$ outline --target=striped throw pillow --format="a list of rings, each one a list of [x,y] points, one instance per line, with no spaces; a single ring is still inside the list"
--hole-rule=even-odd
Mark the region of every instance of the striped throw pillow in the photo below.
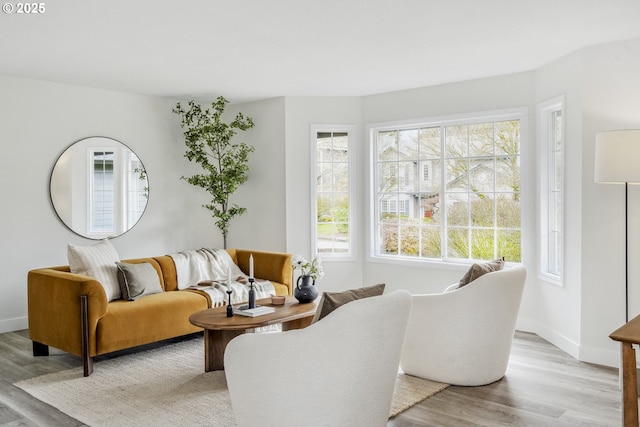
[[[120,261],[117,251],[106,238],[93,246],[77,246],[72,244],[68,244],[68,260],[71,273],[86,275],[99,281],[103,287],[108,301],[110,301],[121,298],[121,292],[117,277],[117,267],[115,263]]]

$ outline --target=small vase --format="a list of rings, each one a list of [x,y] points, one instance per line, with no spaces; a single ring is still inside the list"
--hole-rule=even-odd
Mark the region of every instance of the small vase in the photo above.
[[[294,290],[294,295],[297,300],[301,303],[308,303],[312,302],[317,298],[318,294],[317,288],[315,286],[315,280],[310,276],[299,276],[297,280],[295,289]]]

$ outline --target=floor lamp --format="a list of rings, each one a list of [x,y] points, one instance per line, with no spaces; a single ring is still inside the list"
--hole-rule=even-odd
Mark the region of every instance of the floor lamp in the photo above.
[[[625,184],[625,322],[629,321],[628,273],[628,183],[640,183],[640,130],[615,130],[596,134],[594,180],[599,183]]]

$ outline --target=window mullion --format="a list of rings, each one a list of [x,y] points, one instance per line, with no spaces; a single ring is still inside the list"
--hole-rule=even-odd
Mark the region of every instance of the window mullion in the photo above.
[[[448,228],[448,194],[446,191],[446,167],[447,169],[446,158],[447,158],[445,149],[446,129],[444,124],[440,126],[440,176],[440,194],[440,206],[442,222],[442,226],[440,227],[441,257],[444,261],[448,259],[448,237],[446,231]]]
[[[520,197],[515,193],[520,188],[520,124],[526,115],[522,111],[488,119],[479,118],[464,120],[444,121],[413,126],[386,126],[374,131],[376,141],[374,160],[376,230],[374,255],[439,259],[445,261],[465,261],[471,259],[487,259],[501,255],[506,251],[509,255],[508,261],[520,262],[521,222]],[[389,207],[382,209],[387,200]],[[423,138],[422,131],[428,129]]]

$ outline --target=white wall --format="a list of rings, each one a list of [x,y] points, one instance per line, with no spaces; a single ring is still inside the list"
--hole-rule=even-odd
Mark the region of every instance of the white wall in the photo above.
[[[354,125],[359,129],[361,125],[361,100],[356,97],[286,97],[286,104],[286,221],[287,251],[311,259],[311,246],[312,208],[309,195],[311,186],[310,141],[310,129],[312,124]],[[325,261],[323,265],[326,277],[316,283],[320,291],[331,291],[349,289],[377,283],[364,283],[362,277],[362,260],[363,242],[361,236],[363,220],[362,199],[351,200],[356,229],[351,232],[356,243],[355,248],[356,259],[351,261],[333,262]],[[363,148],[364,140],[361,133],[356,133],[355,152],[351,153],[355,160],[353,178],[357,196],[362,195],[363,175],[362,171],[364,159]]]
[[[529,173],[531,179],[523,182],[524,201],[529,196],[535,197],[535,178],[533,174],[535,151],[534,146],[533,117],[534,74],[529,72],[498,77],[364,97],[363,102],[363,123],[370,124],[392,121],[400,121],[424,118],[431,118],[478,112],[526,107],[529,112],[529,128],[523,130],[522,141],[523,163],[521,168]],[[406,288],[415,293],[426,293],[439,292],[447,285],[458,281],[469,266],[431,263],[408,262],[401,265],[372,260],[365,262],[364,277],[366,282],[379,281],[385,282],[391,289]],[[521,315],[521,319],[535,316],[533,285],[527,285]],[[531,270],[535,263],[535,238],[523,242],[523,264]],[[530,229],[535,223],[535,216],[529,212],[534,206],[523,207],[524,221],[528,223]],[[369,191],[367,186],[363,192]]]
[[[244,142],[255,147],[255,151],[249,155],[249,179],[230,198],[231,202],[248,209],[246,213],[232,220],[228,236],[227,246],[241,248],[275,251],[286,251],[286,232],[285,167],[285,98],[275,98],[269,100],[228,106],[225,115],[225,120],[232,120],[238,112],[252,118],[255,124],[254,128],[236,135],[235,142]]]
[[[550,283],[535,277],[534,285],[539,299],[535,302],[536,314],[531,329],[575,357],[579,357],[581,304],[582,224],[582,162],[578,160],[582,157],[583,141],[582,136],[583,52],[579,51],[558,60],[536,71],[535,75],[536,87],[536,105],[564,94],[565,106],[565,179],[565,239],[564,282],[562,287]],[[539,147],[545,154],[547,147]]]
[[[628,41],[592,47],[584,50],[584,74],[582,142],[582,218],[582,284],[581,359],[604,363],[618,359],[619,345],[608,338],[609,334],[624,323],[624,276],[625,266],[624,243],[624,185],[597,184],[593,182],[595,136],[596,132],[620,129],[640,129],[640,39]],[[631,319],[640,313],[640,245],[640,188],[634,185],[629,187],[629,318]]]
[[[561,94],[565,96],[567,154],[566,201],[567,209],[565,287],[557,287],[537,279],[536,235],[530,235],[523,243],[523,261],[529,272],[518,328],[535,332],[582,360],[616,366],[619,352],[607,335],[624,322],[624,187],[593,183],[593,154],[596,131],[640,127],[640,39],[583,49],[532,72],[364,97],[289,97],[229,106],[228,113],[240,111],[254,118],[257,127],[239,137],[257,148],[250,158],[250,178],[233,199],[250,211],[232,223],[228,246],[278,250],[309,256],[311,231],[309,130],[311,124],[355,124],[358,128],[356,188],[360,197],[354,201],[358,240],[356,262],[326,263],[326,277],[318,284],[321,290],[345,289],[384,281],[391,289],[403,287],[415,292],[433,292],[460,278],[466,266],[410,264],[400,265],[369,261],[367,257],[368,166],[366,124],[519,107],[529,108],[529,127],[523,147],[524,169],[530,179],[522,184],[530,200],[535,200],[536,104]],[[122,258],[163,254],[182,249],[222,245],[222,239],[207,211],[199,205],[207,201],[206,193],[178,179],[196,170],[186,159],[177,116],[171,112],[173,101],[17,78],[0,76],[0,138],[4,152],[0,158],[3,204],[0,223],[3,246],[0,309],[0,332],[26,328],[26,272],[37,267],[66,264],[66,243],[91,244],[67,230],[52,211],[48,193],[49,175],[55,159],[70,143],[91,135],[109,136],[125,143],[139,155],[149,173],[151,193],[147,210],[136,228],[113,241]],[[640,264],[634,262],[640,254],[640,187],[630,188],[629,218],[631,318],[640,312]],[[539,207],[534,202],[523,207],[524,222],[534,231]]]
[[[52,208],[49,196],[49,178],[55,161],[68,145],[87,136],[108,136],[123,142],[136,152],[147,168],[150,185],[150,196],[147,210],[138,224],[123,236],[113,239],[113,243],[122,258],[160,255],[184,249],[221,245],[221,240],[212,222],[200,206],[203,201],[199,190],[180,180],[180,176],[189,173],[190,165],[183,157],[183,146],[177,116],[171,112],[173,101],[5,76],[0,76],[0,140],[3,146],[0,161],[2,204],[0,231],[2,237],[0,319],[0,332],[27,328],[27,300],[26,277],[29,269],[67,264],[66,243],[91,244],[95,242],[75,235],[60,222]]]

